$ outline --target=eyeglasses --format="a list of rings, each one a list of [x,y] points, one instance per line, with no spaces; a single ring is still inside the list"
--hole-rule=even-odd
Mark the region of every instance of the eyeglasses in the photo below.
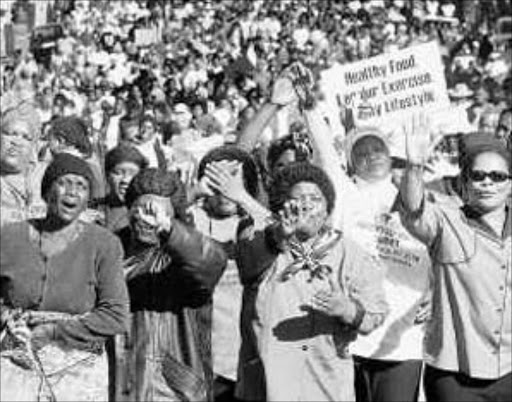
[[[511,178],[509,174],[499,171],[495,171],[487,172],[479,170],[470,170],[468,176],[472,181],[479,182],[484,181],[488,177],[494,182],[503,182]]]
[[[405,169],[407,166],[407,161],[401,158],[396,157],[392,157],[391,160],[391,165],[392,169]]]

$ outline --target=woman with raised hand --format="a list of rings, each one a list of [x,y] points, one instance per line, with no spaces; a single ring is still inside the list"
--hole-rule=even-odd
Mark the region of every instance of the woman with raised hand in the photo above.
[[[130,225],[118,232],[126,252],[125,273],[131,304],[131,325],[127,336],[119,342],[116,400],[143,401],[208,401],[212,390],[210,340],[211,327],[206,317],[214,289],[226,266],[226,255],[221,245],[188,225],[185,212],[187,200],[183,185],[177,174],[150,168],[141,170],[131,182],[125,195],[125,201],[128,208]]]
[[[425,118],[416,118],[406,132],[408,166],[400,189],[402,221],[409,231],[428,246],[433,264],[434,283],[431,320],[427,329],[426,350],[425,390],[428,401],[509,401],[512,397],[512,323],[511,298],[512,286],[511,235],[512,223],[510,206],[511,186],[511,157],[503,144],[492,138],[476,147],[466,149],[461,162],[461,175],[465,196],[462,208],[449,199],[425,193],[422,176],[429,149],[429,125]]]
[[[292,401],[307,400],[354,400],[353,363],[347,349],[349,343],[360,333],[369,333],[383,322],[387,309],[381,282],[373,268],[375,261],[357,246],[327,224],[336,196],[333,185],[323,170],[308,163],[295,163],[283,168],[275,177],[269,196],[271,210],[275,217],[274,222],[268,225],[255,223],[240,231],[238,246],[238,264],[244,289],[241,323],[242,337],[237,395],[242,400]]]

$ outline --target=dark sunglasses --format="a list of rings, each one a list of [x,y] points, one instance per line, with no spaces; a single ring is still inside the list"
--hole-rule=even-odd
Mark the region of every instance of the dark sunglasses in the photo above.
[[[407,166],[407,161],[404,159],[396,157],[392,157],[391,160],[391,165],[392,169],[405,169]]]
[[[503,182],[511,178],[509,174],[499,171],[495,171],[487,172],[479,170],[470,170],[468,176],[472,181],[479,182],[484,181],[488,177],[494,182]]]

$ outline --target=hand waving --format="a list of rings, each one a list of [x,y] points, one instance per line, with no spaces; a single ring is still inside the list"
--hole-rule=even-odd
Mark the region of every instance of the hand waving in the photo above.
[[[271,103],[281,106],[286,106],[298,100],[298,99],[293,83],[293,79],[287,70],[284,70],[274,83],[272,90],[271,99]]]
[[[409,124],[403,125],[403,131],[405,136],[406,154],[408,162],[412,165],[425,165],[433,151],[442,138],[441,136],[435,137],[432,132],[429,119],[424,113],[414,114]]]
[[[285,203],[282,210],[279,213],[279,218],[281,230],[281,233],[284,238],[288,238],[293,235],[296,231],[300,220],[300,209],[297,201],[291,200]]]
[[[302,105],[312,105],[314,102],[314,97],[312,92],[315,83],[314,81],[314,77],[311,71],[300,62],[295,62],[287,69],[289,76],[291,79],[296,93]]]

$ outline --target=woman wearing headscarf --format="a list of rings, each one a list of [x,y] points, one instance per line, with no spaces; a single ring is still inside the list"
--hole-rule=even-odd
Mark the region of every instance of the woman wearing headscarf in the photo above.
[[[126,144],[120,144],[107,153],[105,159],[105,168],[109,191],[106,197],[94,201],[91,207],[99,210],[103,218],[103,223],[106,228],[113,232],[120,231],[129,225],[128,211],[125,201],[125,196],[131,181],[140,171],[146,167],[148,163],[146,158],[135,148]]]
[[[375,261],[356,245],[328,225],[328,218],[334,206],[336,194],[332,183],[323,170],[308,163],[294,163],[282,169],[275,177],[269,194],[270,208],[276,218],[271,225],[250,225],[241,231],[238,249],[238,261],[244,292],[241,320],[242,336],[237,397],[243,400],[293,401],[304,400],[335,400],[354,400],[353,363],[348,353],[348,345],[361,333],[369,333],[381,324],[388,310],[377,268],[373,269]]]
[[[47,168],[43,178],[41,192],[48,206],[45,218],[10,224],[2,228],[0,255],[0,297],[3,304],[2,317],[0,392],[2,400],[40,400],[46,396],[50,400],[84,400],[103,401],[108,399],[108,368],[104,345],[109,337],[125,331],[128,317],[128,297],[122,271],[122,250],[119,240],[102,228],[82,222],[78,217],[86,208],[94,178],[86,162],[69,154],[59,154]]]
[[[119,232],[126,253],[125,274],[131,301],[131,327],[127,336],[121,343],[116,400],[145,401],[164,400],[169,401],[205,401],[209,399],[212,385],[211,380],[210,329],[204,322],[204,309],[210,302],[213,291],[226,265],[226,257],[222,246],[187,225],[185,212],[186,198],[183,185],[176,174],[152,168],[141,171],[132,181],[124,197],[129,211],[130,226]]]

